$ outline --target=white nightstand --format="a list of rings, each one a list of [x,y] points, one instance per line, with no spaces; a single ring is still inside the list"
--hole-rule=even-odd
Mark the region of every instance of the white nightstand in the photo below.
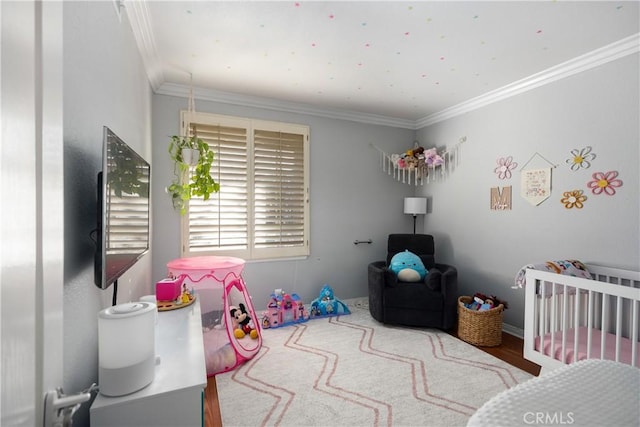
[[[196,301],[188,307],[158,313],[158,320],[156,340],[157,355],[161,359],[155,368],[155,376],[153,382],[143,389],[129,395],[117,397],[108,397],[98,394],[90,409],[91,426],[172,426],[189,426],[200,427],[204,425],[203,400],[207,379],[201,321],[200,301]]]

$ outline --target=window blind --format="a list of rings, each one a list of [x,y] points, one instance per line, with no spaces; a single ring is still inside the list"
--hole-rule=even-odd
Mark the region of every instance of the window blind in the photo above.
[[[305,195],[303,135],[282,132],[254,130],[254,148],[255,244],[256,248],[291,246],[300,246],[304,244],[304,215]]]
[[[211,195],[206,201],[201,198],[192,198],[189,203],[188,212],[183,219],[183,256],[210,254],[236,256],[246,259],[263,259],[309,255],[308,146],[308,126],[259,121],[198,113],[189,120],[185,120],[185,125],[189,132],[209,144],[215,154],[212,170],[215,179],[220,185],[220,191]]]

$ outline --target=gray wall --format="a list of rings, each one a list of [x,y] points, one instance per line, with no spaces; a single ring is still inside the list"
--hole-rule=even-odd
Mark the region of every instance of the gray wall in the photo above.
[[[414,188],[394,181],[380,169],[378,152],[370,143],[388,151],[403,150],[412,146],[415,131],[312,116],[236,106],[196,100],[196,111],[284,122],[310,125],[311,184],[311,255],[307,259],[264,262],[249,262],[245,267],[244,276],[256,310],[265,310],[270,294],[277,288],[297,294],[307,303],[316,298],[323,284],[331,284],[338,299],[367,296],[366,267],[371,260],[384,259],[386,253],[386,236],[392,232],[412,232],[412,218],[403,215],[403,197],[413,194]],[[174,211],[164,189],[171,181],[174,170],[167,153],[168,136],[179,133],[179,111],[187,108],[187,100],[178,96],[153,95],[153,136],[154,238],[153,279],[158,280],[165,277],[167,261],[180,257],[180,214]],[[373,239],[373,245],[353,245],[355,239]]]
[[[125,13],[118,18],[112,1],[102,2],[65,2],[63,14],[64,25],[63,100],[64,124],[64,199],[65,235],[64,336],[64,391],[76,392],[97,381],[98,347],[97,313],[102,309],[111,305],[113,286],[103,292],[94,285],[94,245],[88,235],[96,226],[96,175],[101,168],[102,150],[102,127],[108,126],[147,160],[151,162],[151,90]],[[140,296],[151,293],[151,252],[119,280],[118,303],[137,300]],[[76,425],[88,425],[88,405],[84,405],[75,419]]]
[[[441,261],[454,263],[459,269],[461,294],[490,293],[507,300],[511,307],[505,311],[505,323],[523,328],[524,291],[511,289],[517,272],[524,264],[559,259],[573,259],[636,270],[640,267],[639,200],[639,61],[635,54],[519,95],[418,131],[418,139],[428,145],[468,136],[462,148],[460,165],[447,181],[424,188],[424,193],[432,198],[433,213],[425,217],[426,229],[436,236],[436,242],[449,241],[451,246],[437,252]],[[552,196],[538,206],[532,206],[520,196],[520,168],[537,152],[558,166],[552,170]],[[592,195],[585,186],[593,173],[617,170],[623,185],[614,196]],[[592,146],[597,156],[589,169],[573,172],[565,163],[572,149]],[[512,211],[493,211],[489,209],[490,187],[512,185]],[[497,158],[511,155],[519,163],[518,170],[510,180],[499,180],[494,173]],[[561,202],[562,192],[582,188],[588,198],[583,209],[565,209]],[[528,167],[546,167],[546,162],[536,157]]]

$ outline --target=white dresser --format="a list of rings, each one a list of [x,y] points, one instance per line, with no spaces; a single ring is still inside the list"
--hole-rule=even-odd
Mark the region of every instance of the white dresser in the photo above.
[[[115,397],[108,397],[98,394],[90,409],[91,427],[104,426],[155,426],[188,426],[201,427],[204,423],[203,398],[207,381],[199,299],[192,304],[188,307],[158,313],[156,343],[157,355],[160,359],[155,368],[155,376],[153,382],[141,390],[125,396]]]

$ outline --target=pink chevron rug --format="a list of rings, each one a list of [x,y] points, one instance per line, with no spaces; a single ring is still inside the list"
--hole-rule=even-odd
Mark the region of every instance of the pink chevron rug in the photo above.
[[[485,402],[498,393],[532,377],[527,373],[439,330],[384,326],[372,319],[365,304],[349,303],[352,314],[338,317],[315,319],[301,324],[263,331],[263,346],[258,355],[235,370],[216,376],[216,380],[223,425],[227,427],[243,426],[464,426],[472,414]]]

